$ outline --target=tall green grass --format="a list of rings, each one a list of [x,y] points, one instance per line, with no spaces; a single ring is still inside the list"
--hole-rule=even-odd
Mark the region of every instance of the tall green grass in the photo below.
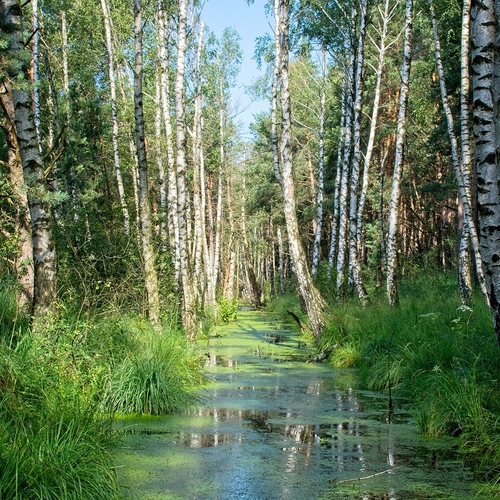
[[[36,333],[30,332],[28,320],[17,315],[11,289],[0,288],[0,410],[0,499],[5,500],[109,500],[119,498],[120,488],[115,475],[113,459],[110,449],[119,437],[112,429],[112,413],[166,413],[193,402],[193,391],[204,379],[199,357],[180,332],[167,327],[154,331],[142,318],[122,316],[94,317],[75,314],[62,308],[59,317],[46,317]]]
[[[113,412],[157,415],[171,412],[196,402],[194,390],[205,382],[199,354],[180,331],[172,330],[167,332],[157,331],[143,322],[140,328],[136,326],[132,335],[134,349],[129,350],[122,359],[117,360],[111,365],[110,378],[104,390],[103,404]]]

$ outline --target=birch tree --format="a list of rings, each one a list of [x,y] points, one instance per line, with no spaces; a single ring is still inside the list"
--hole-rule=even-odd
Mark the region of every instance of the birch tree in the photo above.
[[[404,157],[404,145],[406,133],[407,107],[408,101],[409,83],[411,64],[413,8],[413,0],[406,0],[405,15],[404,43],[403,60],[401,71],[401,80],[398,111],[394,164],[393,173],[391,195],[389,207],[389,224],[387,242],[387,293],[389,304],[394,305],[398,304],[399,300],[398,293],[397,270],[397,236],[399,228],[399,209],[401,185],[401,181]]]
[[[279,85],[281,97],[281,164],[280,175],[284,207],[284,214],[286,223],[289,247],[295,275],[298,283],[299,293],[304,304],[311,325],[311,329],[316,339],[319,339],[325,324],[325,302],[313,284],[307,264],[307,259],[300,240],[300,233],[297,221],[295,199],[295,185],[292,172],[293,160],[292,152],[291,111],[289,88],[289,4],[288,0],[275,0],[275,19],[276,23],[275,32],[277,39],[276,45],[278,49],[276,57],[279,62]]]
[[[180,273],[180,281],[182,289],[182,320],[185,333],[189,338],[194,338],[196,334],[196,297],[194,292],[191,273],[192,265],[189,241],[188,197],[187,182],[186,128],[185,115],[185,74],[187,43],[187,0],[178,0],[177,55],[177,62],[175,82],[175,106],[176,138],[176,171],[175,169],[177,192],[177,219],[179,234],[178,244],[180,261],[178,266]]]
[[[479,249],[479,242],[472,211],[472,198],[469,179],[470,179],[469,169],[470,163],[464,164],[455,130],[454,119],[448,98],[448,94],[441,54],[441,46],[438,28],[438,23],[435,12],[433,0],[429,0],[431,14],[437,71],[440,85],[442,104],[446,119],[449,138],[450,140],[452,162],[455,171],[460,199],[464,218],[463,229],[466,234],[466,240],[470,240],[472,244],[474,258],[476,259],[477,273],[481,289],[486,298],[487,293],[484,275],[482,268],[481,259]],[[471,290],[465,287],[466,283],[470,282],[470,278],[466,279],[460,278],[460,291],[463,303],[468,303],[471,299]],[[468,137],[466,134],[464,144],[467,149],[468,143]],[[460,243],[461,252],[464,252],[463,243]],[[468,120],[464,127],[469,125]]]
[[[112,125],[112,140],[114,165],[120,205],[122,212],[124,223],[124,230],[126,235],[130,236],[130,217],[128,212],[120,164],[120,160],[118,144],[119,134],[119,128],[117,110],[117,103],[115,77],[115,72],[114,53],[112,41],[112,23],[107,0],[101,0],[101,6],[103,14],[105,36],[106,48],[108,59],[108,76],[110,88],[110,97]]]
[[[134,103],[137,159],[138,163],[139,209],[140,213],[142,253],[144,272],[144,279],[148,305],[148,313],[150,321],[154,324],[158,324],[160,320],[160,308],[157,275],[155,265],[155,256],[152,241],[152,229],[150,203],[148,188],[148,167],[146,154],[144,122],[142,81],[143,77],[142,0],[134,0],[134,43],[135,52],[134,75]]]
[[[349,264],[350,274],[352,279],[361,303],[365,305],[367,302],[367,294],[362,281],[361,272],[361,268],[358,256],[358,229],[357,225],[358,221],[358,206],[360,173],[361,157],[362,153],[361,148],[361,121],[363,86],[364,50],[367,25],[367,0],[360,0],[360,15],[358,43],[356,58],[355,81],[355,94],[353,114],[354,121],[353,124],[353,155],[351,169],[351,184],[349,208]]]
[[[12,85],[11,93],[14,112],[14,124],[24,176],[28,189],[28,201],[30,210],[34,269],[34,289],[32,313],[36,317],[41,317],[56,310],[57,286],[56,255],[50,199],[44,172],[45,168],[39,146],[33,112],[33,103],[27,83],[29,52],[27,52],[23,31],[22,5],[16,0],[1,0],[0,5],[2,29],[9,37],[6,54],[10,64],[7,73]]]
[[[14,123],[14,110],[12,98],[11,84],[8,79],[4,78],[0,81],[0,105],[3,112],[3,122],[2,126],[7,142],[7,163],[10,185],[14,195],[15,209],[13,229],[13,234],[7,233],[7,228],[3,227],[1,232],[9,239],[17,239],[18,250],[15,259],[16,279],[20,289],[16,299],[18,312],[26,312],[30,310],[33,304],[34,282],[33,249],[28,201],[22,166]]]
[[[477,167],[478,204],[481,257],[486,279],[489,302],[498,343],[500,348],[500,196],[498,180],[500,176],[498,152],[500,145],[500,120],[499,111],[500,89],[500,64],[496,56],[500,32],[499,23],[500,7],[497,0],[488,0],[478,1],[474,0],[471,5],[471,57],[472,63],[473,127],[475,146],[475,159]]]

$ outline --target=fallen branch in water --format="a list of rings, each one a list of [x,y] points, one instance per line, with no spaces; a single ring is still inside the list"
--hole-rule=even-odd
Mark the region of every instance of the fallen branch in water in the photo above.
[[[331,352],[337,347],[337,344],[334,345],[329,347],[325,349],[315,357],[310,360],[309,362],[321,362],[328,357]]]
[[[397,467],[389,469],[370,475],[356,478],[348,479],[336,482],[336,484],[343,484],[345,483],[359,481],[368,479],[391,472],[400,468],[402,467],[400,466],[401,467]]]
[[[312,333],[310,328],[303,322],[302,321],[294,312],[287,310],[286,312],[290,315],[291,315],[293,319],[294,319],[301,329],[302,332],[305,333]]]

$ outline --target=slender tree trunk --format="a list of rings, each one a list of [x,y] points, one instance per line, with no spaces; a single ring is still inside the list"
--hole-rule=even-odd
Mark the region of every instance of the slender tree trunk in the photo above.
[[[292,171],[291,116],[291,110],[289,88],[289,41],[288,37],[289,27],[289,7],[288,0],[275,0],[276,24],[276,35],[279,39],[279,51],[280,71],[279,71],[281,94],[282,128],[281,139],[281,152],[282,166],[281,171],[285,221],[286,221],[289,246],[295,274],[297,278],[300,296],[303,301],[311,326],[312,332],[318,340],[325,325],[325,302],[313,284],[307,264],[306,256],[301,243],[296,213],[295,198],[295,189]]]
[[[155,257],[152,242],[152,229],[148,181],[148,169],[145,142],[143,107],[143,92],[142,88],[143,72],[143,66],[142,19],[142,0],[134,0],[134,27],[135,49],[134,82],[134,102],[137,158],[138,162],[139,206],[140,213],[142,252],[144,271],[144,277],[148,303],[148,313],[150,321],[154,324],[158,324],[160,320],[160,307],[157,275],[155,265]]]
[[[448,100],[444,71],[441,54],[441,48],[433,0],[429,0],[430,4],[437,70],[440,86],[443,107],[447,123],[448,133],[450,140],[452,161],[456,176],[461,204],[463,212],[464,222],[463,226],[470,236],[474,254],[477,258],[479,283],[485,297],[487,299],[487,294],[485,278],[482,269],[479,250],[479,242],[473,218],[469,177],[468,171],[470,163],[467,165],[463,165],[459,150],[458,142],[455,132],[453,115]],[[471,296],[471,290],[466,290],[465,285],[471,279],[466,277],[460,277],[460,287],[462,302],[469,303]],[[460,255],[462,260],[465,252],[464,242],[462,242]],[[460,269],[464,271],[471,270],[469,266],[460,265]],[[468,131],[465,136],[466,144],[468,150]]]
[[[404,46],[403,61],[401,73],[401,80],[395,150],[395,160],[393,172],[392,187],[389,208],[389,225],[387,243],[387,291],[388,301],[390,305],[395,305],[399,303],[398,291],[397,272],[397,235],[399,227],[399,210],[401,183],[404,157],[404,146],[406,131],[407,108],[411,63],[412,35],[413,9],[413,0],[406,0],[405,17]]]
[[[12,99],[14,107],[14,123],[24,176],[28,189],[28,201],[30,210],[34,268],[34,293],[32,313],[36,317],[41,317],[56,310],[57,286],[56,261],[56,254],[53,227],[53,221],[44,171],[44,167],[37,136],[33,111],[33,105],[30,93],[23,84],[16,82],[12,88]],[[1,0],[0,5],[3,31],[9,34],[9,45],[6,52],[7,57],[19,62],[19,66],[11,64],[9,76],[13,82],[24,76],[27,82],[28,69],[24,64],[27,55],[23,33],[21,4],[16,0]]]
[[[195,71],[196,91],[194,102],[193,137],[193,200],[194,222],[193,254],[194,258],[194,274],[196,281],[196,289],[199,297],[205,298],[207,287],[207,270],[204,265],[206,262],[203,257],[203,253],[206,246],[203,240],[206,238],[205,233],[205,215],[201,192],[202,190],[201,184],[202,172],[204,169],[204,162],[202,140],[202,107],[203,103],[201,69],[201,54],[203,45],[204,27],[204,22],[202,21],[199,28],[198,43]]]
[[[176,163],[173,141],[173,131],[170,108],[170,91],[169,70],[168,43],[170,38],[169,34],[167,14],[164,6],[164,2],[159,0],[158,5],[158,54],[160,70],[161,106],[164,124],[167,158],[168,167],[167,174],[167,217],[169,232],[169,240],[175,273],[176,282],[180,284],[179,224],[177,214],[177,207],[178,203],[177,196]]]
[[[42,138],[41,129],[41,114],[39,81],[40,39],[40,32],[39,13],[38,0],[31,0],[32,8],[32,30],[33,34],[32,39],[32,48],[31,55],[32,61],[31,78],[33,85],[32,90],[33,112],[33,116],[39,150],[41,151]]]
[[[352,156],[352,147],[353,125],[354,114],[353,103],[353,93],[355,70],[355,52],[352,40],[351,42],[346,93],[346,115],[344,141],[342,152],[342,162],[340,183],[339,200],[338,239],[337,249],[336,282],[337,295],[341,295],[344,293],[346,281],[345,271],[347,258],[347,254],[348,210],[349,173]]]
[[[30,312],[33,303],[34,285],[33,250],[29,209],[21,159],[14,124],[14,109],[9,80],[0,81],[0,103],[4,116],[2,127],[7,141],[7,164],[9,171],[9,179],[13,191],[15,203],[15,219],[14,223],[15,235],[8,236],[17,238],[18,249],[15,260],[16,279],[19,286],[19,292],[17,296],[17,312]]]
[[[351,169],[349,215],[349,264],[350,274],[357,292],[360,301],[362,305],[366,305],[368,300],[367,293],[362,281],[358,252],[358,230],[357,223],[360,173],[361,155],[361,122],[363,83],[364,51],[367,23],[367,0],[360,0],[360,22],[356,60],[355,85],[354,115],[353,132],[353,155]]]
[[[179,250],[180,264],[179,268],[182,287],[182,320],[185,333],[189,338],[194,339],[196,335],[196,304],[194,291],[192,286],[190,244],[189,243],[188,194],[186,182],[187,173],[186,154],[185,95],[184,81],[186,52],[187,48],[186,40],[187,22],[187,0],[178,0],[177,65],[175,88],[176,132],[177,155],[176,160],[177,206],[177,217],[179,232]]]
[[[363,236],[362,227],[363,214],[367,196],[370,174],[370,169],[376,135],[381,94],[381,87],[386,53],[388,49],[392,44],[387,42],[389,24],[400,1],[397,0],[391,9],[391,0],[385,0],[383,10],[378,6],[381,20],[381,25],[378,30],[380,34],[380,39],[378,43],[370,37],[372,42],[378,53],[378,61],[376,71],[376,79],[373,104],[369,134],[364,161],[362,187],[359,200],[358,212],[357,216],[358,248],[360,248]]]
[[[124,230],[126,235],[130,236],[130,218],[126,202],[123,181],[121,171],[118,144],[119,132],[115,78],[114,55],[112,40],[111,23],[111,19],[107,0],[101,0],[101,6],[103,14],[105,33],[106,48],[108,57],[108,75],[110,86],[110,93],[112,124],[112,135],[113,155],[116,179],[120,204],[124,221]]]
[[[166,213],[167,215],[167,187],[165,171],[165,167],[163,159],[162,148],[163,141],[162,130],[161,94],[159,72],[157,71],[155,75],[155,103],[156,107],[155,112],[155,148],[156,162],[158,170],[158,177],[159,193],[160,207],[158,231],[162,245],[162,251],[167,250],[167,243],[168,237]]]
[[[258,283],[252,260],[252,257],[248,241],[246,223],[245,200],[245,195],[243,194],[243,200],[241,208],[241,229],[244,254],[249,280],[252,301],[255,307],[260,308],[261,306],[261,289]],[[245,178],[243,181],[243,192],[245,194],[246,187]]]
[[[500,348],[500,196],[498,180],[500,176],[498,153],[500,146],[500,119],[499,112],[500,90],[500,62],[494,57],[498,52],[498,46],[500,32],[498,23],[500,12],[499,0],[473,0],[471,12],[471,39],[473,110],[473,129],[475,141],[475,159],[477,167],[478,203],[481,257],[486,279],[490,307],[492,312],[494,328]]]
[[[316,226],[313,244],[311,273],[314,278],[318,270],[320,258],[320,250],[321,238],[323,227],[323,207],[324,185],[324,167],[325,131],[326,109],[326,78],[327,74],[326,59],[326,49],[322,50],[322,62],[320,90],[320,101],[319,124],[318,139],[319,143],[318,160],[318,172],[317,177],[318,181],[316,197]]]
[[[334,267],[334,263],[337,253],[337,238],[339,225],[340,197],[340,191],[342,172],[343,145],[345,140],[347,111],[347,89],[348,81],[347,73],[343,71],[341,99],[341,112],[339,136],[337,146],[337,156],[335,182],[333,201],[333,208],[331,226],[331,230],[330,245],[328,257],[328,279],[330,279]]]

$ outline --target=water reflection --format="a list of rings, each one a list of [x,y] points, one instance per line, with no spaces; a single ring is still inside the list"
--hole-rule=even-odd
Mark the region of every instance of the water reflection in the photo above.
[[[132,449],[129,469],[147,470],[152,479],[144,482],[159,490],[157,498],[198,498],[208,500],[285,500],[320,499],[325,494],[328,498],[351,499],[408,499],[417,497],[401,493],[411,484],[438,484],[440,476],[430,465],[434,451],[418,437],[412,426],[385,423],[386,401],[383,396],[358,390],[353,372],[339,372],[320,365],[286,362],[255,356],[255,344],[249,342],[257,335],[257,342],[262,342],[262,333],[249,330],[246,334],[222,339],[220,346],[212,347],[207,357],[206,365],[214,381],[204,392],[204,405],[182,415],[140,423],[146,431],[140,444]],[[157,457],[157,462],[141,467],[141,456]],[[453,462],[440,473],[450,477],[456,473]],[[344,484],[349,485],[349,494],[342,494]],[[354,495],[354,487],[367,484]],[[424,483],[421,477],[422,471],[426,474]],[[277,342],[272,349],[281,349]]]

